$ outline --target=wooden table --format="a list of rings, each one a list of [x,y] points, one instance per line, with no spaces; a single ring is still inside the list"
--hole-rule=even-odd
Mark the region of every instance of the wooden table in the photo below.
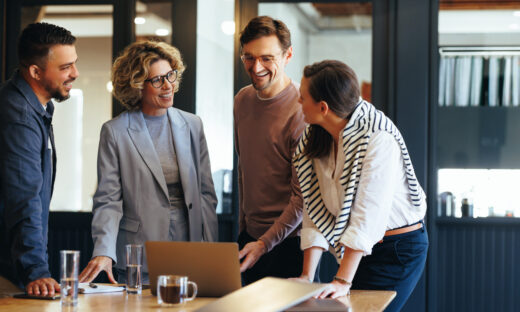
[[[170,312],[177,311],[193,311],[217,299],[215,298],[198,298],[179,308],[174,308],[160,307],[157,303],[156,297],[152,296],[149,290],[144,290],[142,295],[127,295],[126,292],[121,292],[94,294],[80,294],[78,300],[78,309],[75,311],[99,311],[103,312],[114,311],[166,311]],[[345,303],[349,300],[354,312],[363,311],[382,311],[394,298],[396,293],[393,291],[376,291],[352,290],[350,297],[341,298]],[[26,299],[4,298],[0,300],[0,311],[8,311],[13,312],[22,311],[34,312],[61,311],[60,301]]]

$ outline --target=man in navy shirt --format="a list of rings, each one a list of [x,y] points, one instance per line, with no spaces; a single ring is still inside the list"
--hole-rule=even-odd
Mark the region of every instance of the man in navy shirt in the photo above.
[[[52,295],[60,290],[59,284],[51,277],[48,266],[47,241],[49,207],[55,177],[56,157],[52,127],[52,117],[54,108],[51,98],[61,101],[68,98],[73,82],[79,75],[76,65],[77,57],[74,44],[76,39],[69,31],[61,27],[45,23],[35,23],[27,26],[20,36],[18,46],[19,68],[0,90],[0,289],[12,289],[14,285],[25,290],[28,294],[45,295]]]

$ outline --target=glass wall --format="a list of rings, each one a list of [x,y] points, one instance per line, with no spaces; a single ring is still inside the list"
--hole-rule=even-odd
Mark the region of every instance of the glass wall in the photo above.
[[[343,61],[355,70],[362,89],[362,95],[366,100],[371,101],[370,93],[372,78],[372,3],[347,3],[259,3],[259,15],[267,15],[281,20],[290,28],[293,47],[293,57],[286,68],[286,73],[295,81],[299,83],[301,79],[304,66],[327,59],[333,59]]]
[[[232,174],[233,166],[233,111],[234,51],[233,36],[235,32],[234,13],[234,0],[198,0],[197,7],[197,45],[196,114],[201,117],[204,127],[210,158],[214,184],[218,199],[217,213],[231,213]]]
[[[518,135],[520,131],[520,43],[520,11],[508,10],[441,10],[439,14],[439,44],[440,48],[439,93],[437,117],[438,215],[450,217],[520,217],[520,196],[514,186],[520,178],[520,139]]]
[[[134,20],[137,41],[146,39],[163,41],[171,44],[172,32],[172,6],[171,2],[166,2],[159,0],[157,1],[151,0],[146,2],[140,1],[136,1],[136,16]]]
[[[97,187],[97,154],[100,130],[103,123],[111,118],[112,111],[111,107],[112,103],[110,79],[110,72],[112,57],[112,14],[113,10],[111,5],[51,5],[47,6],[28,6],[22,8],[22,28],[33,22],[41,21],[59,25],[71,31],[73,35],[77,37],[76,48],[78,56],[77,66],[81,76],[74,82],[70,98],[63,102],[55,103],[56,107],[53,122],[58,160],[57,167],[57,173],[51,206],[51,210],[70,211],[90,211],[92,207],[92,197]]]

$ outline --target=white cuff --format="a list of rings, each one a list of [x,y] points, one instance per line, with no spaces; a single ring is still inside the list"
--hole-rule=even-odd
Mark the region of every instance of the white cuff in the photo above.
[[[363,256],[371,255],[373,245],[375,244],[368,236],[358,230],[351,227],[347,227],[346,231],[344,233],[341,237],[339,242],[344,245],[350,248],[355,250],[359,250],[363,251]]]
[[[302,228],[301,233],[301,249],[304,250],[313,247],[320,247],[324,249],[324,250],[328,250],[329,246],[328,242],[320,231],[316,229],[312,228]]]

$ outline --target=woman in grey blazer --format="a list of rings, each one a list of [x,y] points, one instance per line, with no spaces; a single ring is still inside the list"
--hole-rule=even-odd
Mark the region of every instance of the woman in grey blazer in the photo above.
[[[116,282],[112,274],[113,264],[118,272],[120,283],[125,281],[125,244],[143,244],[147,241],[216,241],[218,233],[216,211],[217,199],[214,190],[206,141],[200,117],[172,108],[174,93],[178,90],[184,68],[180,53],[177,49],[165,43],[145,41],[135,43],[126,48],[113,64],[112,77],[114,95],[128,110],[112,120],[105,123],[101,131],[98,156],[98,187],[94,197],[92,232],[94,247],[92,259],[80,275],[80,282],[90,282],[102,271],[106,271],[111,282]],[[143,266],[143,282],[147,283],[146,259]]]

